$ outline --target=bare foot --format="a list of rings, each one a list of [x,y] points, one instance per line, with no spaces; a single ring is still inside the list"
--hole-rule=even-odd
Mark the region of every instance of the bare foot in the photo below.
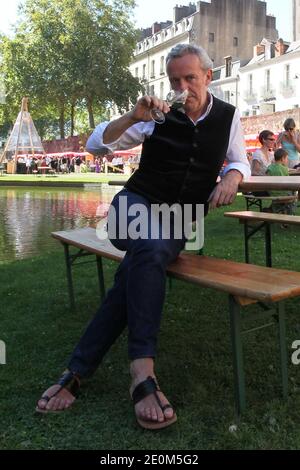
[[[176,416],[173,409],[164,394],[160,391],[156,391],[157,396],[159,400],[156,399],[155,393],[151,393],[143,398],[135,404],[135,412],[138,420],[147,421],[154,424],[164,423],[170,421],[175,422]],[[135,360],[131,363],[130,368],[132,379],[130,390],[130,394],[132,397],[133,392],[138,385],[150,377],[153,378],[156,383],[159,390],[159,388],[155,378],[153,360],[149,358]]]
[[[46,390],[43,395],[40,399],[37,404],[36,411],[44,413],[51,412],[57,412],[62,411],[69,408],[73,404],[76,399],[76,395],[79,388],[80,384],[79,378],[75,376],[67,371],[61,378],[57,384],[53,385]]]

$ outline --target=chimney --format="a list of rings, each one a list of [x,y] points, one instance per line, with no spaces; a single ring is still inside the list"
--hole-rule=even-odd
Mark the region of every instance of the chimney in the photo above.
[[[183,19],[195,13],[196,11],[196,5],[190,2],[188,6],[181,6],[176,5],[173,10],[173,20],[174,24]]]
[[[161,27],[161,23],[159,23],[155,22],[152,26],[152,35],[156,34],[158,32],[162,29]]]
[[[259,55],[264,53],[265,51],[265,46],[260,44],[258,44],[254,46],[253,52],[253,56],[256,57]]]

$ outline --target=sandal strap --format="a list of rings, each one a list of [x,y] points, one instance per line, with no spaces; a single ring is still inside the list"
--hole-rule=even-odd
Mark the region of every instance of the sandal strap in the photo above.
[[[134,405],[145,398],[146,397],[151,394],[153,394],[158,404],[163,411],[168,407],[172,408],[172,406],[170,405],[162,405],[161,401],[157,393],[160,389],[156,381],[153,377],[149,376],[148,378],[136,386],[132,394],[132,399],[134,403]]]
[[[142,400],[147,396],[151,394],[154,394],[157,390],[157,385],[154,379],[150,376],[148,378],[137,385],[132,393],[132,399],[134,403],[135,404]]]
[[[52,396],[54,396],[63,388],[67,389],[75,398],[78,396],[79,389],[80,387],[80,383],[79,379],[73,372],[69,371],[63,373],[57,383],[61,388]]]
[[[163,406],[161,406],[161,408],[163,412],[167,409],[172,409],[173,411],[173,406],[171,404],[167,404]]]

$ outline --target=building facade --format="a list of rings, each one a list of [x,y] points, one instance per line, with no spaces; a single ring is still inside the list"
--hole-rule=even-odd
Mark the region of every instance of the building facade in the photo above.
[[[295,41],[300,40],[300,0],[293,0],[293,40]]]
[[[216,67],[222,65],[225,56],[231,56],[233,60],[238,59],[242,60],[252,58],[252,45],[257,43],[263,36],[273,40],[277,39],[276,21],[275,17],[266,14],[266,3],[258,0],[211,0],[211,2],[200,1],[196,4],[191,3],[187,6],[176,6],[173,10],[173,20],[162,23],[154,23],[151,28],[141,30],[141,41],[138,42],[130,69],[133,76],[138,77],[146,86],[148,93],[163,97],[169,89],[168,81],[166,76],[164,60],[172,47],[178,43],[192,43],[200,45],[206,49]]]
[[[269,114],[289,109],[294,109],[299,108],[300,104],[299,100],[300,92],[300,40],[290,44],[285,42],[281,39],[275,42],[264,39],[254,47],[254,51],[252,59],[245,65],[239,61],[234,62],[229,66],[230,58],[225,58],[226,63],[221,67],[214,69],[214,79],[210,87],[212,92],[218,97],[238,107],[242,116],[249,116],[265,114]]]

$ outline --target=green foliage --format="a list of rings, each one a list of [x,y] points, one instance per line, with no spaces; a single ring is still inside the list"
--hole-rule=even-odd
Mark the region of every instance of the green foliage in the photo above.
[[[137,37],[136,32],[130,18],[134,4],[134,0],[27,0],[21,10],[21,22],[17,25],[15,38],[1,37],[0,42],[0,52],[3,61],[2,68],[5,78],[5,85],[7,92],[5,107],[11,120],[15,119],[23,96],[29,96],[34,119],[49,120],[49,127],[59,123],[61,134],[64,134],[66,114],[71,114],[72,107],[77,112],[88,109],[90,127],[94,127],[94,113],[101,114],[109,103],[115,102],[121,111],[129,108],[130,102],[135,100],[140,89],[140,85],[136,79],[132,77],[128,69]]]

